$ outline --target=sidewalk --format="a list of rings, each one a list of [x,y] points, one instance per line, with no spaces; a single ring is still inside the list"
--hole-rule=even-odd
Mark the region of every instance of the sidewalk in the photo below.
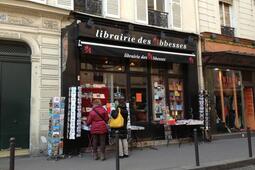
[[[158,150],[154,150],[147,148],[141,149],[136,149],[130,152],[130,157],[125,159],[120,159],[120,170],[158,170],[187,169],[191,169],[195,168],[195,159],[194,146],[192,142],[187,144],[182,144],[179,148],[179,144],[175,144],[167,146],[157,146]],[[114,153],[107,153],[107,161],[96,161],[92,160],[91,154],[87,153],[80,157],[76,156],[71,158],[62,159],[58,161],[54,161],[52,160],[48,161],[46,157],[20,157],[16,158],[15,170],[115,170],[115,162]],[[234,139],[215,140],[210,143],[199,143],[200,163],[201,167],[211,166],[216,164],[219,162],[224,163],[228,163],[234,161],[249,159],[248,155],[248,151],[247,138],[240,138]],[[9,162],[8,158],[0,158],[0,170],[8,170]],[[251,142],[253,143],[253,152],[254,154],[255,142]],[[250,163],[254,163],[254,159],[250,159]],[[251,141],[255,141],[254,136]]]

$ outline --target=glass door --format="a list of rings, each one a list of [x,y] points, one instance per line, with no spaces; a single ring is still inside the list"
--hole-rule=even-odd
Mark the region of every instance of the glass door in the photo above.
[[[147,77],[137,76],[131,76],[130,79],[130,103],[131,121],[134,122],[146,122],[148,119],[148,98],[147,91],[148,93],[147,86]]]

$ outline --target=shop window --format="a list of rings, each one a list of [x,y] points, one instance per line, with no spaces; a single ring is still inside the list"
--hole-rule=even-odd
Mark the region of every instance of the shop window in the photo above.
[[[121,98],[125,99],[127,90],[126,87],[126,75],[121,73],[113,73],[97,72],[81,71],[80,74],[80,83],[83,88],[83,106],[87,112],[89,111],[91,107],[91,103],[95,97],[92,96],[97,96],[105,105],[108,103],[114,103],[117,99]]]
[[[235,131],[239,129],[244,127],[243,122],[244,122],[243,118],[242,93],[241,83],[242,85],[241,78],[241,73],[238,71],[213,69],[209,71],[213,73],[213,74],[208,73],[210,74],[207,75],[213,75],[213,79],[214,80],[208,80],[212,77],[208,76],[207,80],[211,82],[212,83],[208,83],[210,87],[211,86],[213,85],[213,95],[216,114],[215,116],[215,120],[212,121],[216,123],[213,125],[216,129],[216,131],[221,132],[228,132]]]
[[[168,81],[168,85],[169,101],[169,111],[170,116],[171,116],[176,119],[184,119],[184,102],[183,100],[184,98],[183,83],[182,79],[174,79],[170,78]]]
[[[242,71],[242,80],[248,82],[252,82],[252,72],[250,71]]]
[[[158,74],[162,75],[166,73],[166,63],[158,62],[152,62],[151,65],[151,74]]]
[[[118,58],[101,57],[95,56],[86,56],[82,58],[81,69],[86,70],[92,70],[109,71],[124,72],[125,70],[125,63],[124,65],[125,60],[122,60]]]
[[[141,60],[134,60],[130,59],[129,62],[130,71],[135,72],[146,72],[147,70],[147,61]]]
[[[181,64],[171,63],[169,63],[168,68],[168,74],[176,74],[180,75],[183,74],[183,68]]]
[[[165,88],[165,84],[164,77],[162,76],[156,75],[151,77],[152,83],[152,101],[153,119],[156,120],[161,120],[163,119],[163,115],[165,115],[166,111],[166,103]]]

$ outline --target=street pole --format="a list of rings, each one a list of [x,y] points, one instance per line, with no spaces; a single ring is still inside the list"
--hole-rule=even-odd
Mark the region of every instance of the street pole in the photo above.
[[[14,170],[14,169],[15,165],[14,167],[15,163],[15,139],[16,138],[12,137],[10,139],[10,165],[9,170]]]
[[[120,170],[119,154],[119,131],[117,130],[115,131],[116,145],[116,170]]]
[[[194,131],[194,140],[195,152],[196,166],[200,166],[199,159],[199,153],[198,144],[197,129],[192,130]]]
[[[252,149],[251,138],[251,134],[250,127],[247,127],[247,135],[248,145],[249,157],[252,157]]]

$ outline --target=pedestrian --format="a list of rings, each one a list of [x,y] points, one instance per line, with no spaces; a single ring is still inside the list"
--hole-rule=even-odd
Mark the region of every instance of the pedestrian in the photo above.
[[[125,158],[129,156],[128,151],[127,132],[128,133],[127,129],[128,113],[124,99],[119,99],[118,101],[118,105],[116,109],[116,112],[119,113],[119,110],[124,120],[124,123],[122,127],[118,128],[115,128],[111,130],[114,132],[118,131],[119,135],[119,158]]]
[[[101,102],[99,99],[95,99],[93,102],[93,107],[88,117],[87,122],[88,125],[91,125],[91,129],[90,133],[92,134],[92,140],[93,154],[93,158],[94,160],[98,160],[99,158],[97,150],[98,143],[100,143],[100,158],[102,161],[105,160],[105,142],[106,136],[108,132],[106,125],[106,122],[108,122],[109,118],[107,111],[102,107]]]

